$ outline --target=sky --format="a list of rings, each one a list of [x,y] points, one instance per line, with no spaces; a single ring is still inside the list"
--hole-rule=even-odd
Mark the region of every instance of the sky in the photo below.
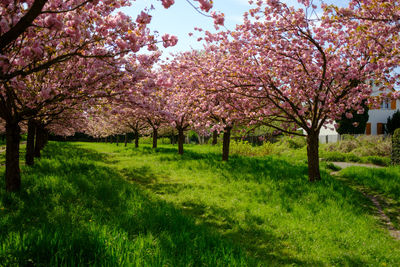
[[[152,18],[149,28],[153,31],[157,31],[160,37],[167,33],[178,37],[178,42],[176,46],[163,49],[164,53],[162,58],[166,58],[169,54],[192,49],[202,49],[203,43],[196,40],[203,35],[193,30],[196,26],[212,32],[216,31],[214,27],[213,19],[200,14],[185,0],[175,0],[175,4],[168,9],[163,8],[160,0],[136,0],[131,7],[122,9],[122,11],[136,19],[137,15],[144,9],[153,5],[155,9],[150,11]],[[242,22],[243,13],[249,10],[251,6],[247,0],[214,0],[213,10],[221,12],[225,14],[225,27],[230,30],[234,30],[236,25]],[[288,5],[298,5],[296,0],[284,0]],[[325,2],[333,2],[338,5],[348,1],[343,0],[327,1]],[[199,3],[191,0],[197,7]],[[189,33],[195,33],[191,38]]]

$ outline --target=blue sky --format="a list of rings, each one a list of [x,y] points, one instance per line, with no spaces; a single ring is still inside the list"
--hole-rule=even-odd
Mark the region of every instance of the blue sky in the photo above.
[[[202,36],[194,31],[194,27],[199,27],[205,30],[215,31],[212,18],[206,17],[196,12],[194,8],[189,5],[186,0],[175,0],[175,4],[168,9],[163,8],[161,1],[151,0],[136,0],[131,7],[122,10],[131,16],[135,19],[140,11],[147,7],[153,5],[155,9],[150,12],[153,17],[149,27],[152,31],[158,31],[160,36],[167,33],[177,36],[179,40],[177,45],[171,48],[165,49],[163,59],[171,52],[174,52],[190,50],[191,48],[198,49],[202,49],[202,43],[197,41],[197,37]],[[236,24],[241,24],[243,13],[249,10],[250,6],[247,0],[214,0],[214,5],[213,10],[219,11],[225,13],[225,25],[228,29],[233,30]],[[285,0],[285,2],[291,5],[297,5],[297,0]],[[349,1],[339,0],[341,1],[324,1],[327,2],[333,2],[336,4],[342,4]],[[189,37],[189,32],[193,32],[195,36]],[[196,6],[198,3],[191,0]]]

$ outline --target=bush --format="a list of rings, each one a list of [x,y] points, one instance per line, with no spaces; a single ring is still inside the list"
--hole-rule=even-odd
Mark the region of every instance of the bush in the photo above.
[[[352,136],[350,135],[344,135],[342,136],[343,140],[341,141],[336,143],[332,143],[327,146],[327,150],[329,151],[333,151],[345,153],[349,153],[361,145],[360,144],[358,140]]]
[[[356,155],[352,153],[348,153],[347,155],[346,153],[346,161],[351,162],[360,162],[362,161],[361,158]]]
[[[263,145],[259,146],[252,146],[249,142],[245,141],[231,141],[230,148],[230,153],[245,156],[263,156],[270,155],[276,153],[276,148],[273,144],[269,142],[265,142]]]
[[[366,161],[377,165],[384,166],[389,166],[391,162],[390,158],[385,157],[373,156],[368,156]]]
[[[357,110],[348,110],[345,112],[349,112],[353,115],[351,119],[348,119],[345,114],[346,113],[343,113],[341,119],[336,121],[337,122],[339,126],[337,130],[338,134],[363,134],[365,131],[367,122],[369,118],[368,110],[369,110],[368,106],[366,105],[366,101],[364,100],[362,104],[362,106],[364,109],[364,113],[359,115]],[[354,127],[354,123],[356,123],[359,125],[355,126]]]
[[[301,136],[284,136],[280,138],[276,145],[277,146],[283,147],[287,147],[291,149],[300,149],[306,146],[307,144],[306,138]]]
[[[287,141],[289,145],[290,148],[295,149],[299,149],[305,147],[307,144],[306,138],[304,137],[297,136],[295,137],[291,137],[287,139]]]
[[[392,117],[388,117],[387,122],[385,126],[385,131],[389,134],[393,134],[396,129],[399,128],[400,128],[400,112],[398,109],[393,115]]]
[[[323,158],[326,161],[337,161],[341,162],[342,161],[346,161],[346,155],[342,153],[334,151],[332,152],[324,153]]]
[[[400,128],[399,128],[395,130],[393,135],[392,138],[392,147],[391,160],[392,164],[399,165],[400,163]]]
[[[374,156],[389,157],[391,153],[391,149],[392,145],[390,139],[386,138],[386,139],[380,136],[361,136],[356,138],[348,135],[343,136],[343,140],[337,143],[332,143],[325,146],[325,150],[330,151],[345,153],[352,153],[357,156],[360,157]]]

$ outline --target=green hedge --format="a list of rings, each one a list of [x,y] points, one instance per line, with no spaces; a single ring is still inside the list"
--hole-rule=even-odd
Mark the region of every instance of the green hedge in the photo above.
[[[400,128],[399,128],[395,130],[393,135],[392,138],[392,152],[391,156],[392,164],[397,165],[399,165],[400,163]]]

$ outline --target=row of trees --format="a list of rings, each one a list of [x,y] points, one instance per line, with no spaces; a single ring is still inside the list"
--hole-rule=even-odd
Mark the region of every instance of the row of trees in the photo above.
[[[352,0],[347,8],[322,5],[323,14],[319,16],[318,7],[306,0],[299,1],[304,7],[296,9],[277,0],[259,1],[244,15],[244,22],[234,30],[215,33],[205,32],[203,37],[207,44],[202,51],[191,51],[175,55],[169,63],[158,63],[160,54],[156,49],[157,36],[152,35],[146,26],[152,17],[143,11],[134,21],[123,13],[116,13],[117,8],[127,5],[129,1],[85,1],[81,0],[61,1],[36,1],[5,1],[1,2],[0,75],[1,84],[0,105],[0,116],[6,123],[7,148],[6,157],[6,187],[9,192],[20,189],[19,150],[20,121],[28,121],[28,142],[33,138],[33,131],[38,134],[43,130],[67,134],[80,130],[97,137],[132,132],[139,136],[140,131],[151,128],[155,147],[159,129],[164,125],[174,128],[178,135],[178,153],[183,154],[184,131],[193,129],[204,134],[216,134],[223,132],[223,160],[228,160],[230,135],[235,126],[267,126],[277,131],[307,137],[309,181],[320,180],[318,152],[318,136],[321,128],[341,118],[343,114],[350,119],[352,110],[360,114],[365,112],[365,106],[377,105],[370,97],[372,85],[387,90],[393,87],[397,78],[392,70],[399,65],[398,44],[398,14],[400,10],[396,1],[371,0]],[[177,37],[166,35],[161,38],[164,47],[175,45]],[[211,1],[199,0],[200,9],[209,12]],[[222,14],[211,13],[217,24],[223,23]],[[145,46],[154,53],[141,55],[137,52]],[[164,7],[169,7],[174,1],[162,0]],[[397,98],[397,92],[381,96]]]
[[[324,12],[321,18],[317,18],[317,8],[308,1],[303,1],[304,8],[296,9],[278,1],[257,1],[256,6],[244,15],[244,23],[237,26],[234,31],[225,31],[214,34],[205,32],[205,40],[209,43],[201,53],[195,51],[177,55],[172,63],[163,67],[163,73],[168,73],[175,78],[172,86],[174,94],[173,100],[167,102],[180,103],[177,124],[180,128],[199,125],[206,129],[224,131],[224,155],[228,155],[230,131],[234,125],[266,125],[279,131],[296,135],[303,135],[307,137],[307,148],[309,177],[310,181],[320,180],[318,149],[318,136],[321,128],[338,120],[344,115],[348,118],[352,117],[351,109],[360,114],[365,113],[365,106],[376,106],[379,100],[370,98],[373,86],[383,90],[382,97],[387,97],[384,92],[391,92],[390,97],[397,97],[397,93],[392,91],[397,78],[392,70],[398,65],[398,30],[396,10],[399,11],[396,2],[380,1],[353,1],[347,9],[323,5]]]
[[[133,86],[147,76],[148,65],[152,62],[149,58],[159,56],[157,45],[160,41],[165,48],[176,44],[177,38],[171,35],[163,35],[161,40],[146,27],[151,20],[151,15],[142,11],[135,20],[118,10],[132,3],[127,0],[70,0],[64,1],[54,0],[0,1],[0,117],[5,121],[6,143],[6,169],[5,178],[7,191],[18,191],[21,185],[19,159],[20,124],[28,121],[28,152],[32,150],[30,141],[35,139],[33,134],[39,134],[43,131],[52,131],[59,134],[68,134],[85,127],[88,112],[97,102],[101,104],[125,94],[126,87]],[[207,0],[199,0],[199,8],[208,12],[213,5]],[[150,56],[140,56],[139,52],[143,47],[156,52]],[[174,0],[161,0],[163,7],[167,8],[174,4]],[[212,13],[216,23],[222,23],[221,14]]]

